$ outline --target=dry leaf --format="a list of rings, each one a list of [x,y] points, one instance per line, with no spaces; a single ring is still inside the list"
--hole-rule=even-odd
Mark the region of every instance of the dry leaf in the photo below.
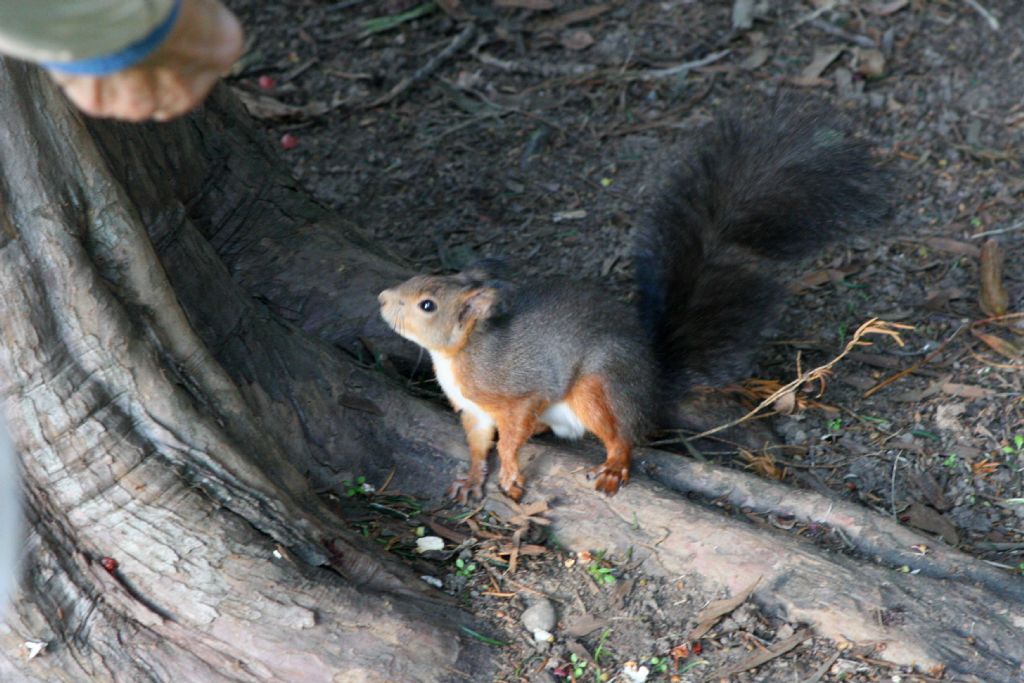
[[[980,250],[976,245],[952,239],[939,237],[934,237],[924,240],[925,244],[930,248],[937,251],[975,258],[980,255]]]
[[[771,53],[769,49],[765,47],[757,47],[743,60],[739,64],[739,68],[746,70],[753,70],[758,68],[765,64],[770,57]]]
[[[447,539],[456,544],[461,544],[468,540],[470,536],[444,526],[432,519],[428,519],[427,522],[432,531],[439,537]]]
[[[436,0],[438,6],[447,14],[452,18],[458,21],[464,21],[470,18],[469,13],[462,7],[461,0]]]
[[[927,293],[926,299],[924,304],[927,309],[939,311],[944,310],[952,300],[966,298],[966,292],[962,289],[955,287]]]
[[[1012,360],[1017,360],[1024,353],[1024,349],[1021,349],[1011,342],[998,336],[982,332],[973,328],[971,330],[972,335],[976,337],[998,353]]]
[[[303,106],[290,105],[268,96],[254,94],[233,87],[234,91],[252,117],[265,120],[282,120],[303,119],[322,115],[331,109],[326,103],[316,101]]]
[[[922,530],[940,535],[950,546],[956,546],[959,541],[956,527],[938,512],[920,503],[912,503],[905,514],[907,524]]]
[[[773,409],[777,412],[783,415],[791,415],[797,411],[798,406],[795,391],[787,391],[777,398],[773,404]]]
[[[958,418],[966,411],[966,404],[958,402],[940,405],[936,407],[935,422],[937,427],[943,431],[959,432],[963,430],[963,426],[961,422]]]
[[[884,54],[879,50],[875,48],[858,48],[856,52],[858,60],[856,71],[868,79],[875,79],[880,78],[885,75],[886,60]]]
[[[848,276],[859,271],[860,267],[851,265],[840,269],[824,269],[810,272],[795,281],[790,283],[788,287],[789,292],[794,294],[831,282],[840,282]]]
[[[1004,286],[1002,276],[1002,269],[1004,254],[998,242],[993,239],[988,239],[982,246],[980,252],[980,307],[989,316],[1000,316],[1006,313],[1009,303],[1009,298]]]
[[[976,476],[984,476],[990,474],[998,469],[1000,463],[986,458],[985,460],[979,461],[972,464],[972,473]]]
[[[761,580],[761,576],[732,598],[710,602],[696,617],[697,624],[686,638],[691,641],[697,640],[710,630],[720,618],[731,612],[744,603],[750,596]]]
[[[567,636],[576,638],[580,637],[584,637],[595,631],[606,627],[610,622],[606,619],[602,618],[586,613],[574,619],[567,624],[563,632]]]
[[[588,31],[581,29],[575,29],[564,32],[561,36],[560,41],[561,45],[567,49],[577,51],[585,49],[596,43],[594,38]]]
[[[886,3],[876,3],[862,7],[867,12],[876,16],[888,16],[908,6],[910,0],[893,0]]]
[[[533,10],[538,11],[545,11],[553,9],[557,6],[554,0],[494,0],[495,7],[510,8],[516,8]]]
[[[974,385],[970,385],[948,382],[942,382],[940,386],[941,391],[948,395],[958,397],[975,399],[988,398],[994,395],[995,391]]]
[[[763,477],[779,480],[783,480],[785,476],[785,470],[777,465],[774,460],[770,455],[757,455],[745,449],[739,448],[740,457],[748,463],[747,468],[752,471]]]
[[[844,49],[840,46],[825,46],[827,47],[816,48],[811,63],[801,72],[800,76],[793,79],[793,83],[798,86],[809,87],[824,85],[829,85],[830,81],[820,77],[825,71],[839,56]]]
[[[609,11],[614,7],[609,3],[601,3],[595,5],[564,13],[552,18],[537,22],[530,27],[532,32],[555,31],[560,30],[575,23],[579,23],[596,17]]]
[[[734,675],[747,670],[756,668],[788,652],[813,636],[813,631],[809,628],[803,628],[792,636],[786,639],[773,644],[765,650],[760,650],[737,663],[722,668],[714,672],[709,678],[716,680],[730,680]]]

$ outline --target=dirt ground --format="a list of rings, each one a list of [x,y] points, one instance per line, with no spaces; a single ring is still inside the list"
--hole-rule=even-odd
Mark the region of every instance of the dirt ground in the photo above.
[[[883,340],[839,363],[817,408],[772,422],[787,448],[762,454],[757,471],[871,507],[1010,572],[1024,573],[1024,220],[1017,214],[1024,185],[1020,148],[1024,128],[1024,6],[1014,0],[822,0],[763,2],[692,0],[585,2],[561,0],[232,1],[250,36],[250,47],[232,80],[300,180],[321,201],[350,216],[419,271],[447,271],[487,255],[504,258],[521,278],[555,273],[603,283],[615,297],[631,296],[630,238],[673,153],[694,131],[724,111],[741,112],[784,91],[831,102],[900,174],[896,215],[881,235],[856,237],[780,274],[794,290],[785,315],[766,331],[755,378],[785,383],[802,367],[824,364],[839,352],[857,326],[873,317],[911,325],[902,348]],[[627,660],[652,670],[648,680],[816,681],[931,680],[878,663],[870,646],[801,638],[800,628],[743,604],[696,641],[688,637],[703,606],[725,596],[705,594],[695,576],[666,581],[647,577],[625,557],[574,557],[557,549],[539,527],[423,509],[420,503],[352,488],[348,515],[364,534],[408,556],[490,623],[503,681],[621,680]],[[522,611],[543,597],[557,609],[554,643],[537,644],[520,622]],[[1003,306],[994,280],[981,287],[982,244],[991,238],[1005,257]],[[795,640],[794,649],[744,673],[725,676],[726,667]],[[448,533],[446,549],[428,559],[411,551],[418,537],[436,535],[432,521]],[[512,574],[503,547],[516,531],[536,554],[519,557]],[[726,467],[746,467],[750,462],[727,450],[708,456]]]

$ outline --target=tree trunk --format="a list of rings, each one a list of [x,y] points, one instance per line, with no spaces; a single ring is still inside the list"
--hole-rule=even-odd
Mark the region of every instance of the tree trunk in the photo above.
[[[293,388],[323,378],[318,361],[338,355],[267,313],[235,284],[162,180],[170,170],[139,150],[188,124],[159,128],[98,125],[108,142],[122,138],[139,146],[123,157],[110,146],[102,154],[86,126],[39,71],[8,61],[0,64],[2,219],[0,223],[0,319],[4,320],[0,370],[6,414],[21,457],[30,534],[23,591],[0,638],[0,679],[7,681],[284,681],[450,680],[460,671],[487,672],[478,642],[461,640],[455,627],[465,618],[401,567],[358,546],[314,495],[298,466],[320,450],[307,445],[297,418],[316,406],[286,403],[272,376],[282,366]],[[48,655],[26,661],[18,655],[22,642],[48,641]],[[184,138],[162,150],[187,160],[197,140]],[[322,380],[350,392],[358,379],[343,371]],[[337,430],[358,427],[342,415]],[[222,343],[210,348],[196,332]],[[188,310],[181,305],[197,297],[204,300]]]
[[[375,292],[407,275],[393,259],[361,238],[356,228],[302,194],[223,88],[197,116],[157,127],[82,121],[35,70],[4,62],[0,108],[6,128],[0,135],[0,319],[4,320],[0,378],[8,418],[22,457],[30,520],[30,569],[8,631],[0,631],[2,680],[402,680],[489,679],[488,660],[475,641],[460,639],[456,627],[470,617],[445,608],[402,568],[359,545],[311,492],[361,473],[379,481],[393,468],[398,489],[435,497],[455,474],[466,448],[451,411],[409,396],[398,382],[358,361],[387,355],[406,368],[416,365],[418,353],[378,321]],[[765,607],[814,625],[827,636],[888,642],[887,657],[995,680],[1012,680],[1024,660],[1024,590],[1008,576],[855,507],[653,451],[640,454],[634,480],[613,500],[596,495],[578,472],[595,459],[594,448],[557,449],[544,440],[523,449],[529,495],[556,501],[552,525],[561,543],[572,549],[636,549],[652,574],[700,573],[709,590],[738,589],[761,577],[755,596]],[[790,535],[755,527],[680,496],[681,491],[755,511],[776,511],[839,528],[872,562],[826,553]],[[24,640],[48,640],[51,654],[25,662],[16,652]],[[113,573],[102,567],[104,556],[119,561]],[[912,550],[919,542],[933,546],[923,557]],[[295,559],[274,560],[276,546]]]

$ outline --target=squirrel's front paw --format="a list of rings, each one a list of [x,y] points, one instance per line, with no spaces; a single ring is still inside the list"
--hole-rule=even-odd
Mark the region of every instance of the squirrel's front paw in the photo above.
[[[523,489],[524,480],[522,475],[502,473],[500,480],[500,485],[502,489],[508,497],[517,502],[521,499],[524,494],[524,487]]]
[[[629,482],[629,471],[628,467],[624,468],[610,467],[602,465],[593,469],[588,472],[588,479],[592,479],[596,478],[595,489],[603,492],[610,496],[615,495],[621,486]]]
[[[475,500],[479,500],[483,498],[483,477],[478,477],[474,478],[467,475],[456,479],[452,483],[446,491],[446,496],[451,499],[455,500],[461,504],[466,504],[470,498]]]

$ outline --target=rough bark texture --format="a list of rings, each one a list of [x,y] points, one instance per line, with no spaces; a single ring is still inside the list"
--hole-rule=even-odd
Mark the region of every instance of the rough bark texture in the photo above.
[[[355,545],[309,492],[359,473],[379,478],[395,467],[395,486],[407,492],[436,496],[460,468],[465,448],[455,415],[438,405],[412,398],[400,384],[357,360],[385,353],[413,367],[416,349],[387,332],[377,318],[375,292],[405,276],[405,270],[361,239],[355,229],[299,192],[224,91],[217,94],[202,114],[164,127],[83,124],[34,72],[7,64],[0,93],[0,164],[4,209],[0,214],[0,315],[4,321],[0,385],[22,455],[32,516],[32,571],[10,627],[0,634],[0,678],[7,680],[263,680],[442,680],[465,671],[471,680],[489,680],[486,664],[474,644],[457,639],[450,624],[401,570]],[[640,456],[634,481],[612,500],[594,494],[582,471],[599,457],[593,447],[566,449],[542,440],[523,449],[529,496],[551,499],[555,534],[569,548],[637,549],[650,572],[676,575],[699,571],[709,589],[740,589],[761,576],[756,600],[835,637],[887,641],[894,661],[941,665],[981,680],[1014,680],[1024,659],[1024,594],[1009,577],[856,507],[649,450]],[[684,498],[679,491],[840,527],[871,561],[830,554],[782,532],[762,529]],[[51,655],[25,663],[15,654],[23,639],[52,639]],[[275,543],[292,549],[294,562],[272,560]],[[96,562],[104,555],[121,561],[114,576]],[[933,549],[922,558],[909,547],[922,541]],[[922,571],[914,576],[897,571],[902,564]]]
[[[83,122],[37,71],[7,61],[0,64],[0,170],[3,216],[0,250],[0,373],[5,409],[22,461],[30,530],[23,593],[0,636],[0,679],[7,681],[156,680],[306,681],[449,680],[461,669],[486,672],[477,642],[461,642],[446,602],[400,568],[357,547],[313,494],[295,463],[307,459],[291,427],[301,407],[278,408],[249,372],[264,372],[246,362],[245,344],[256,344],[250,363],[275,353],[284,365],[302,353],[332,355],[271,316],[233,284],[209,245],[190,225],[182,206],[159,193],[162,171],[143,157],[122,157],[121,177],[108,167]],[[194,330],[213,338],[204,314],[226,334],[220,356],[240,359],[231,378]],[[47,640],[49,654],[26,663],[17,653],[23,640]],[[313,365],[294,368],[297,383],[316,381]],[[186,312],[180,304],[192,295],[209,305]],[[140,127],[127,137],[154,142],[159,138]],[[279,545],[294,559],[276,560],[272,551]],[[119,562],[115,572],[103,568],[104,556]]]

